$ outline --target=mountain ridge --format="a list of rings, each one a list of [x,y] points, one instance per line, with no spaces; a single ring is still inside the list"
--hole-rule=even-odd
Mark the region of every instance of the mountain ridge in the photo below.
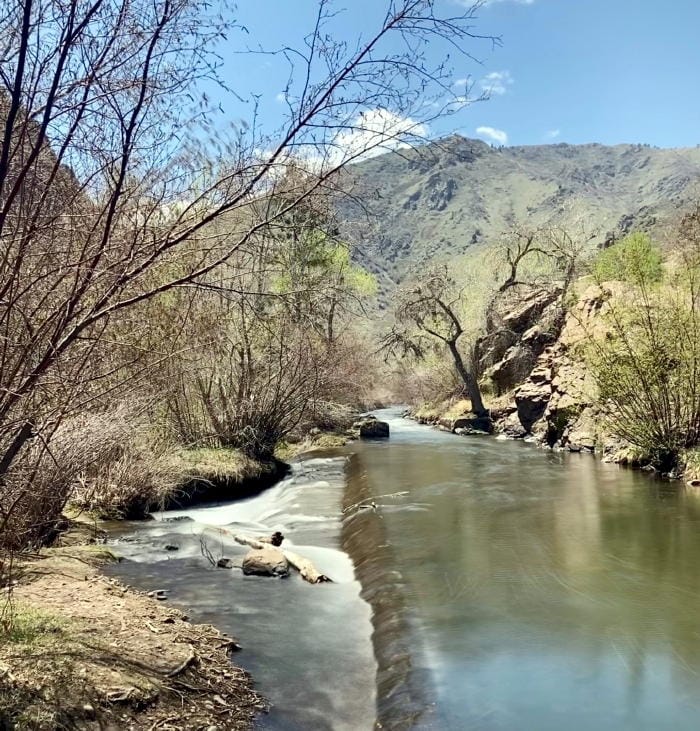
[[[578,145],[563,143],[495,148],[480,140],[452,135],[421,147],[380,155],[353,165],[347,173],[354,197],[363,201],[362,208],[351,200],[341,205],[340,214],[349,233],[364,232],[358,258],[379,278],[381,290],[389,290],[433,259],[463,255],[473,246],[492,243],[512,228],[561,227],[591,238],[592,245],[602,245],[636,228],[660,237],[688,203],[698,197],[697,185],[700,180],[700,148],[659,148],[641,144],[603,145],[597,142]],[[373,223],[369,231],[361,226],[368,214]]]

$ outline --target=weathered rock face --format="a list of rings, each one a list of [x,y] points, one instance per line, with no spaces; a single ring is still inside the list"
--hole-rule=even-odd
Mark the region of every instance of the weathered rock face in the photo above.
[[[535,324],[505,353],[502,361],[488,372],[492,379],[512,388],[511,379],[519,383],[512,392],[514,407],[505,406],[495,418],[497,431],[516,438],[531,434],[550,446],[566,447],[573,451],[593,451],[601,439],[602,415],[597,404],[596,386],[585,367],[582,346],[589,337],[603,337],[606,329],[604,319],[601,315],[606,310],[608,300],[615,294],[615,285],[605,287],[591,286],[581,295],[578,304],[567,314],[554,338],[550,324]],[[539,350],[529,373],[521,377],[532,357]]]
[[[270,545],[260,549],[251,549],[245,556],[243,560],[242,567],[243,573],[247,575],[253,575],[279,577],[286,577],[289,573],[289,564],[282,551],[277,548]]]
[[[515,401],[517,409],[517,415],[520,422],[526,432],[530,432],[534,424],[543,417],[552,394],[551,383],[546,381],[538,382],[530,379],[521,386],[515,391]]]
[[[366,439],[389,438],[390,434],[389,425],[385,422],[375,419],[367,419],[360,423],[359,428],[359,433],[360,437]]]
[[[561,290],[553,287],[552,291],[536,294],[524,302],[520,302],[501,316],[498,322],[491,322],[490,327],[496,329],[479,341],[477,349],[481,371],[491,382],[498,396],[505,393],[525,381],[535,366],[538,358],[547,346],[556,341],[562,326],[562,314],[560,300]]]

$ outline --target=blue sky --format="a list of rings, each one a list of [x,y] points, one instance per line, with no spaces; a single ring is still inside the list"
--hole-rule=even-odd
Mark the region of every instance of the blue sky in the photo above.
[[[652,0],[492,0],[477,13],[476,32],[500,36],[503,45],[493,50],[489,44],[476,42],[468,49],[481,63],[459,61],[454,74],[455,84],[470,76],[474,93],[482,88],[490,89],[490,99],[468,106],[449,118],[430,125],[431,136],[441,136],[453,132],[511,145],[557,142],[646,143],[663,147],[700,145],[700,43],[696,40],[700,22],[700,0],[672,0],[664,5]],[[283,121],[284,107],[278,97],[286,82],[286,68],[279,57],[231,53],[246,46],[271,48],[286,44],[297,47],[311,26],[316,0],[239,0],[236,17],[249,31],[230,36],[223,75],[231,87],[244,96],[254,93],[259,96],[259,116],[266,128],[273,129]],[[372,31],[386,0],[340,0],[335,7],[346,9],[337,22],[338,32],[348,39]],[[253,105],[227,101],[223,105],[228,116],[251,116]],[[448,10],[456,10],[460,0],[440,0]],[[437,55],[446,49],[434,48]]]

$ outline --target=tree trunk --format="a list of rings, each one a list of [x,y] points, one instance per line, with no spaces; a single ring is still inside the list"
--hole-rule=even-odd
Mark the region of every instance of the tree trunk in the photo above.
[[[487,411],[484,406],[479,386],[477,380],[474,376],[465,366],[460,352],[457,347],[456,342],[449,342],[448,346],[456,368],[466,388],[468,396],[471,402],[473,412],[478,416],[483,416],[487,415]]]

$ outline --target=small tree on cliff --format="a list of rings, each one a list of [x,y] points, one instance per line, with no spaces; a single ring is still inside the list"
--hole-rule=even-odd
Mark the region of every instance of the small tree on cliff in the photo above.
[[[426,340],[440,341],[446,347],[471,403],[473,412],[479,416],[487,414],[473,364],[467,365],[459,347],[459,342],[466,330],[460,318],[466,294],[464,288],[458,287],[448,270],[447,266],[440,266],[433,269],[420,281],[406,287],[399,293],[394,313],[396,324],[384,339],[383,345],[386,350],[393,351],[400,349],[405,353],[411,352],[420,357],[423,353]]]

